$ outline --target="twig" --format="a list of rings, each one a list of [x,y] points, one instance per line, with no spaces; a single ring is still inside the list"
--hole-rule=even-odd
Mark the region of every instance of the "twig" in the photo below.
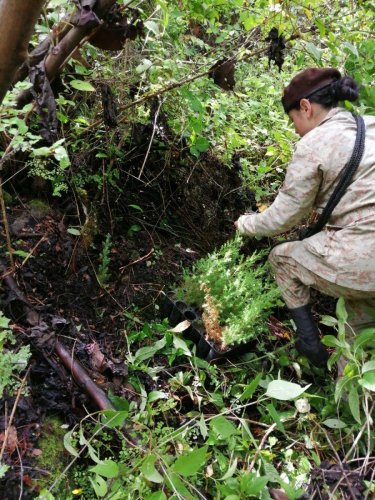
[[[278,423],[273,423],[265,433],[254,456],[252,461],[247,471],[247,472],[251,472],[262,449],[268,436],[272,433],[275,428],[277,424]]]
[[[354,450],[357,444],[362,436],[363,433],[367,427],[367,419],[366,421],[361,428],[357,436],[353,442],[353,444],[345,456],[344,459],[345,463],[347,461]],[[375,407],[375,403],[374,402],[370,410],[370,414],[372,414]]]
[[[154,248],[153,248],[144,256],[143,256],[136,260],[126,265],[119,268],[122,273],[126,268],[127,268],[136,264],[142,262],[151,256],[154,252]]]
[[[19,400],[24,386],[29,373],[31,367],[29,366],[24,377],[23,378],[21,382],[21,384],[17,392],[17,394],[8,423],[7,422],[7,427],[5,431],[3,444],[0,453],[0,463],[2,460],[3,456],[6,446],[10,430],[14,417]]]
[[[149,156],[150,151],[155,134],[156,130],[157,121],[160,111],[161,107],[163,103],[162,101],[159,101],[159,104],[157,110],[156,110],[153,122],[153,129],[146,154],[141,168],[138,177],[139,180],[142,176],[143,171],[146,163]]]
[[[205,76],[209,75],[213,68],[217,69],[227,62],[236,60],[242,46],[241,46],[234,55],[224,60],[221,65],[217,65],[221,59],[212,62],[210,68],[206,70],[180,80],[175,82],[170,83],[161,89],[148,93],[146,93],[138,99],[121,107],[120,110],[122,112],[145,102],[153,98],[175,89],[183,86]],[[241,58],[242,61],[246,61],[255,56],[268,52],[269,46],[256,50]],[[300,38],[302,32],[308,32],[312,30],[309,28],[290,36],[287,42]],[[97,126],[101,123],[102,119],[99,119],[90,124],[87,129]],[[118,123],[121,123],[127,119],[128,115],[119,118]]]
[[[23,478],[24,474],[22,457],[18,446],[16,446],[16,448],[18,456],[20,463],[20,487],[19,500],[21,500],[23,496],[23,486],[24,482]]]
[[[22,268],[33,255],[34,251],[38,248],[40,244],[48,239],[46,234],[45,233],[42,237],[34,246],[29,252],[28,254],[22,262],[21,265]]]
[[[11,267],[12,272],[15,272],[15,267],[13,255],[13,248],[12,248],[10,235],[8,222],[5,203],[3,190],[2,187],[2,180],[0,177],[0,198],[2,214],[4,227],[6,236],[7,246]]]
[[[64,476],[76,461],[82,454],[90,444],[103,429],[107,427],[115,417],[111,417],[106,424],[99,425],[97,429],[90,437],[85,444],[78,453],[71,461],[54,481],[51,486],[48,487],[48,491],[51,492]],[[144,451],[142,446],[140,450]],[[134,447],[134,443],[130,443],[133,445]],[[84,419],[81,422],[82,425],[82,422]]]
[[[366,391],[365,396],[365,414],[367,426],[367,453],[361,469],[361,474],[363,474],[363,471],[367,468],[369,457],[370,459],[371,439],[370,420],[372,419],[371,415],[371,411],[369,414],[368,395]]]
[[[375,476],[375,469],[374,467],[370,478],[369,484],[370,482],[370,486],[373,481]],[[369,496],[371,492],[369,487],[369,490],[366,495],[365,500],[369,497]]]
[[[328,435],[328,434],[325,429],[319,426],[325,435],[326,438],[336,458],[337,462],[337,464],[340,468],[342,473],[342,477],[335,486],[334,490],[331,495],[338,489],[341,483],[345,480],[346,483],[350,494],[352,499],[356,500],[356,496],[352,489],[348,476],[343,466],[343,462],[340,458]],[[346,461],[346,457],[345,456],[344,461],[345,462]]]

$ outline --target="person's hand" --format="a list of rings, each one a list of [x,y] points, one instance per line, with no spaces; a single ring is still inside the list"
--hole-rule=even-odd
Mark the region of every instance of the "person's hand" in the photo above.
[[[234,225],[237,230],[238,228],[238,220],[234,222]]]

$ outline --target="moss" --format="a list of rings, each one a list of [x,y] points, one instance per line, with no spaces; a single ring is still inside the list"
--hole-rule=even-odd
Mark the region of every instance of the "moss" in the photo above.
[[[5,205],[11,205],[14,201],[12,195],[8,193],[8,192],[3,189],[3,196]]]
[[[34,199],[29,202],[29,205],[32,213],[34,217],[42,217],[50,214],[51,213],[51,209],[46,203],[39,199]]]
[[[36,446],[43,452],[37,457],[38,468],[47,471],[49,474],[44,477],[41,477],[38,481],[38,486],[41,488],[46,488],[52,484],[56,478],[58,478],[70,460],[70,457],[66,451],[63,442],[63,438],[66,432],[66,430],[62,428],[63,422],[57,417],[53,416],[46,419],[41,428],[41,435]]]

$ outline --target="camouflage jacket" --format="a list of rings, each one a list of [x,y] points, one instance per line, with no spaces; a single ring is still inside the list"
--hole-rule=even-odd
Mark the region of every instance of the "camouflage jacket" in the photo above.
[[[375,291],[375,116],[364,116],[366,129],[365,148],[362,160],[350,185],[331,215],[327,225],[321,232],[296,244],[291,246],[291,257],[306,268],[331,282],[357,290]],[[339,174],[350,158],[353,150],[356,134],[356,125],[353,116],[342,108],[335,108],[330,111],[322,122],[302,138],[297,144],[283,184],[273,204],[262,213],[241,216],[238,221],[238,229],[243,234],[251,236],[266,236],[277,235],[290,229],[296,225],[314,209],[320,213],[326,204],[338,180]]]

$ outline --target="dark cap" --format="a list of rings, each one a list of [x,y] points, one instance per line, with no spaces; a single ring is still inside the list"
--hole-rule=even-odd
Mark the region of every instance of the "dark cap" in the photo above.
[[[341,78],[341,74],[337,69],[331,68],[309,68],[297,74],[291,81],[288,86],[284,88],[282,102],[285,112],[287,113],[294,108],[298,107],[299,103],[301,99],[310,97],[318,91],[329,86],[333,82]]]

